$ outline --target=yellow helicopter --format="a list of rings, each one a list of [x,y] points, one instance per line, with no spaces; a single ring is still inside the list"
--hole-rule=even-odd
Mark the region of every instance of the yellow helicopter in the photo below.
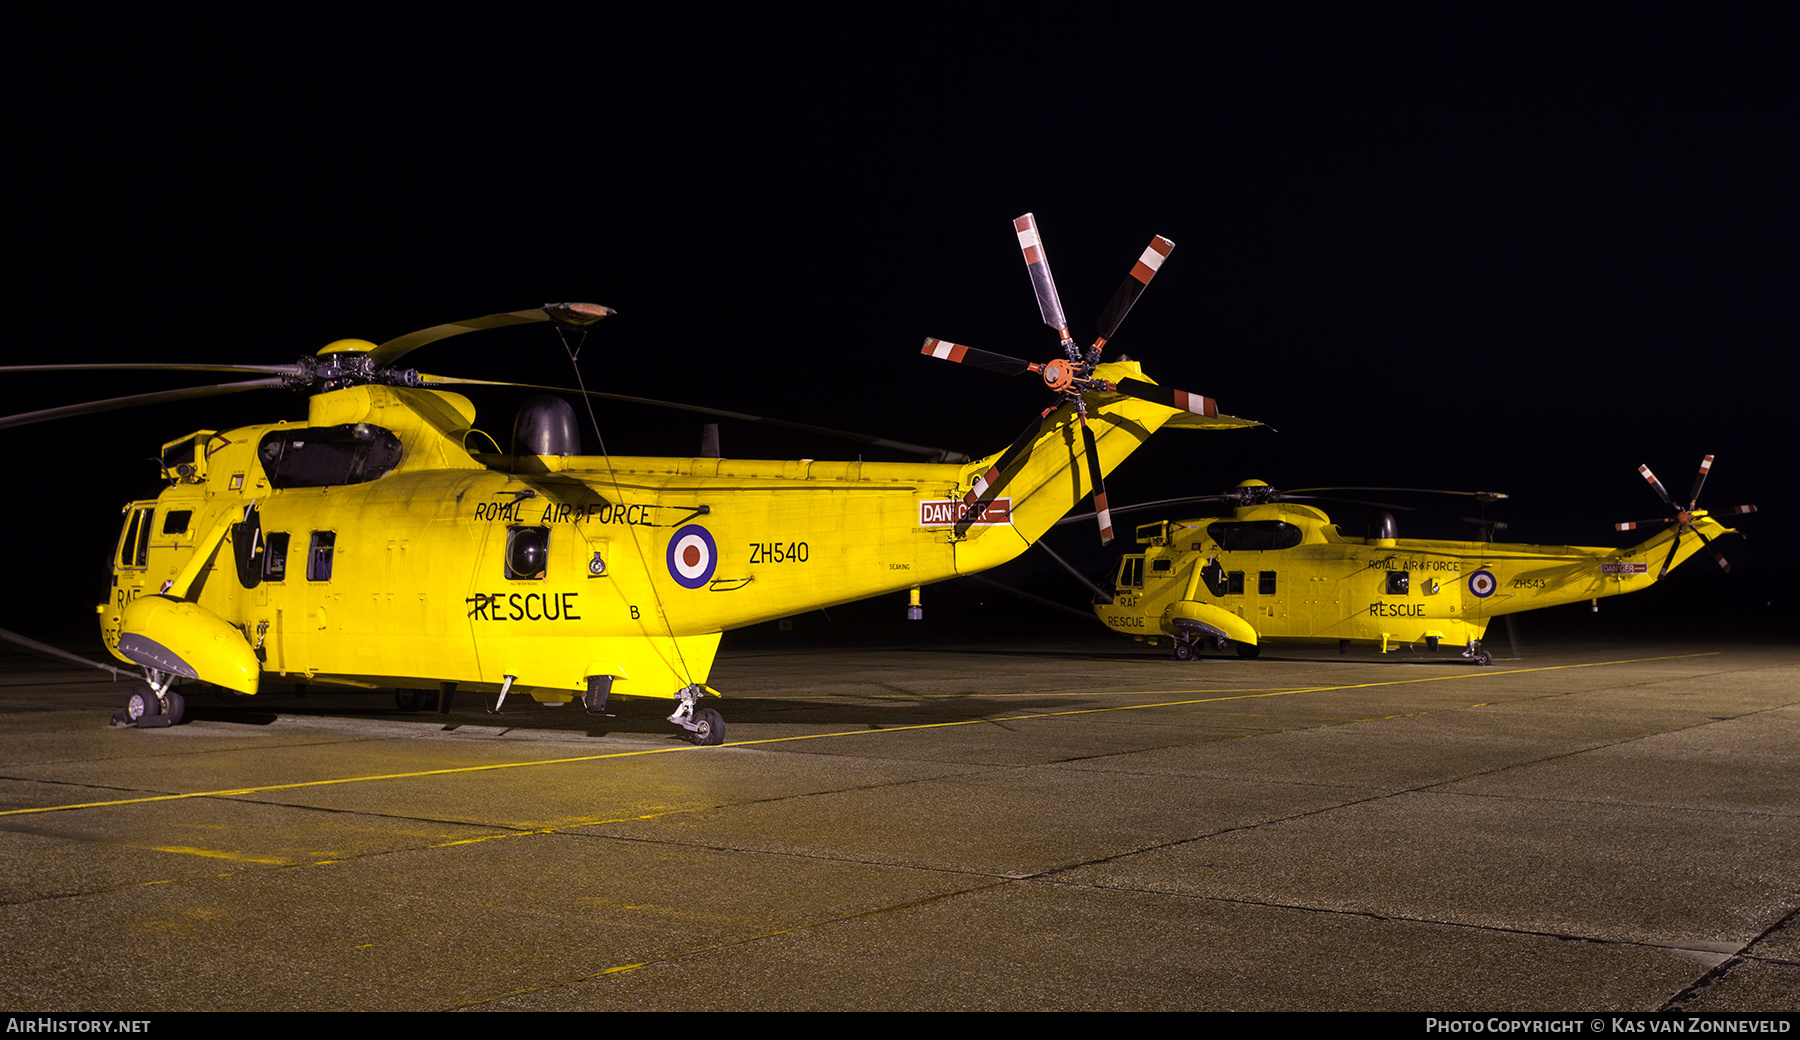
[[[497,711],[511,692],[601,713],[610,695],[676,698],[672,721],[700,745],[723,741],[723,718],[702,702],[722,631],[910,588],[916,617],[918,587],[993,567],[1019,554],[1091,491],[1104,511],[1103,477],[1162,426],[1219,429],[1256,424],[1220,414],[1211,400],[1151,384],[1134,361],[1100,362],[1099,351],[1173,244],[1158,237],[1101,318],[1102,338],[1086,353],[1074,349],[1061,315],[1031,215],[1016,225],[1040,302],[1065,347],[1064,357],[1038,366],[931,339],[923,352],[992,369],[1041,372],[1056,398],[1005,453],[976,461],[903,463],[740,460],[582,455],[574,409],[556,397],[537,397],[518,413],[510,452],[476,428],[473,404],[446,386],[494,382],[434,376],[396,367],[403,355],[432,342],[478,330],[541,322],[578,336],[614,312],[597,304],[559,304],[434,326],[383,343],[343,339],[292,365],[11,366],[9,372],[108,367],[256,373],[244,382],[119,398],[0,418],[0,427],[260,387],[286,387],[310,393],[307,420],[192,432],[161,447],[162,493],[130,504],[111,558],[111,596],[97,608],[106,647],[144,674],[117,722],[151,728],[182,720],[184,679],[252,696],[267,680],[403,691],[403,706],[447,710],[458,689],[490,695]]]
[[[1733,531],[1696,504],[1714,457],[1707,455],[1686,504],[1674,501],[1646,465],[1639,472],[1674,512],[1667,519],[1616,524],[1620,531],[1655,525],[1668,527],[1633,547],[1610,548],[1397,538],[1393,513],[1376,511],[1364,538],[1346,535],[1319,509],[1253,479],[1224,495],[1175,500],[1220,502],[1232,507],[1231,515],[1152,523],[1135,529],[1143,552],[1124,556],[1115,573],[1109,603],[1097,595],[1093,609],[1109,628],[1150,642],[1168,635],[1178,660],[1194,660],[1205,645],[1255,658],[1264,644],[1338,641],[1342,651],[1353,645],[1376,645],[1383,653],[1404,647],[1462,647],[1462,656],[1480,666],[1493,660],[1481,639],[1493,617],[1646,589],[1704,546],[1726,570],[1730,568],[1712,541]],[[1752,513],[1754,505],[1718,511],[1720,515]],[[1490,502],[1504,494],[1466,493]]]

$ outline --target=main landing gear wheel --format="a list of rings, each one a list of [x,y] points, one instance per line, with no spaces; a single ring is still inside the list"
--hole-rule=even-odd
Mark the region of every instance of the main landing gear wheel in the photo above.
[[[1199,653],[1193,642],[1179,639],[1174,642],[1173,655],[1177,661],[1194,661],[1199,659]]]
[[[697,746],[716,746],[722,744],[724,740],[725,726],[721,715],[714,708],[701,708],[696,711],[694,717],[694,728],[690,737]]]
[[[1492,654],[1477,643],[1471,643],[1464,654],[1474,666],[1486,666],[1492,663]]]
[[[166,704],[162,713],[170,726],[179,725],[185,721],[185,699],[180,692],[172,690],[165,695]]]
[[[397,709],[404,712],[416,712],[436,709],[438,695],[433,691],[410,689],[395,689],[394,694]]]
[[[677,693],[678,706],[668,721],[684,729],[694,744],[702,746],[715,746],[724,742],[724,722],[719,712],[709,707],[700,707],[698,701],[707,692],[703,686],[695,684],[687,687]]]
[[[1260,652],[1260,644],[1240,643],[1235,644],[1236,653],[1240,658],[1249,659],[1253,659],[1258,657]]]

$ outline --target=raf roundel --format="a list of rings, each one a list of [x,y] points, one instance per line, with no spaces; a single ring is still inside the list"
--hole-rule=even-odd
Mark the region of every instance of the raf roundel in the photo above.
[[[709,532],[697,523],[677,529],[669,543],[667,564],[670,575],[682,587],[690,589],[700,588],[710,581],[716,569],[717,553],[715,542]]]
[[[1492,595],[1496,588],[1497,582],[1493,574],[1484,568],[1470,574],[1467,580],[1467,586],[1470,592],[1478,598],[1486,598]]]

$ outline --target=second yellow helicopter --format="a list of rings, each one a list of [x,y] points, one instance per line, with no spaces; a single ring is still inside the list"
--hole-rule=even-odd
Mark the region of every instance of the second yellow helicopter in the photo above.
[[[1235,505],[1232,515],[1160,522],[1137,527],[1137,541],[1145,550],[1125,556],[1115,572],[1111,602],[1096,601],[1094,610],[1109,628],[1145,641],[1172,638],[1176,659],[1194,660],[1202,647],[1234,648],[1240,656],[1255,657],[1265,644],[1321,642],[1396,648],[1460,648],[1462,656],[1482,666],[1493,659],[1481,642],[1490,620],[1507,614],[1643,590],[1703,547],[1727,570],[1729,566],[1712,542],[1733,531],[1696,504],[1714,457],[1707,455],[1686,504],[1674,500],[1646,466],[1639,471],[1674,512],[1668,518],[1615,525],[1621,531],[1656,525],[1665,527],[1637,545],[1615,548],[1397,538],[1392,514],[1377,512],[1364,538],[1345,534],[1319,508],[1298,502],[1254,479],[1213,500]],[[1754,505],[1718,511],[1723,515],[1751,513]]]

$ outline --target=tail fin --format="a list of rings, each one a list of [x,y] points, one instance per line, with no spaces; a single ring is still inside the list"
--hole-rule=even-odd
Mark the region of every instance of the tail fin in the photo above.
[[[1673,523],[1636,545],[1618,550],[1608,564],[1616,574],[1648,573],[1653,580],[1660,580],[1690,557],[1704,549],[1710,553],[1722,569],[1729,572],[1731,566],[1712,543],[1721,536],[1738,533],[1735,529],[1727,527],[1702,511],[1695,511],[1686,522]]]
[[[992,566],[1022,551],[1095,490],[1085,458],[1081,418],[1073,402],[1064,402],[1039,420],[1034,435],[1020,440],[1015,458],[1001,472],[988,517],[973,522],[958,549],[958,570],[970,571]],[[1163,426],[1212,429],[1230,429],[1261,425],[1255,421],[1221,415],[1204,417],[1138,397],[1112,392],[1084,393],[1099,472],[1109,474]],[[1099,366],[1095,376],[1114,383],[1127,378],[1149,383],[1137,362],[1115,362]],[[962,470],[962,487],[972,489],[994,472],[1003,453],[977,461]],[[989,522],[1003,508],[1011,523],[995,524]]]

